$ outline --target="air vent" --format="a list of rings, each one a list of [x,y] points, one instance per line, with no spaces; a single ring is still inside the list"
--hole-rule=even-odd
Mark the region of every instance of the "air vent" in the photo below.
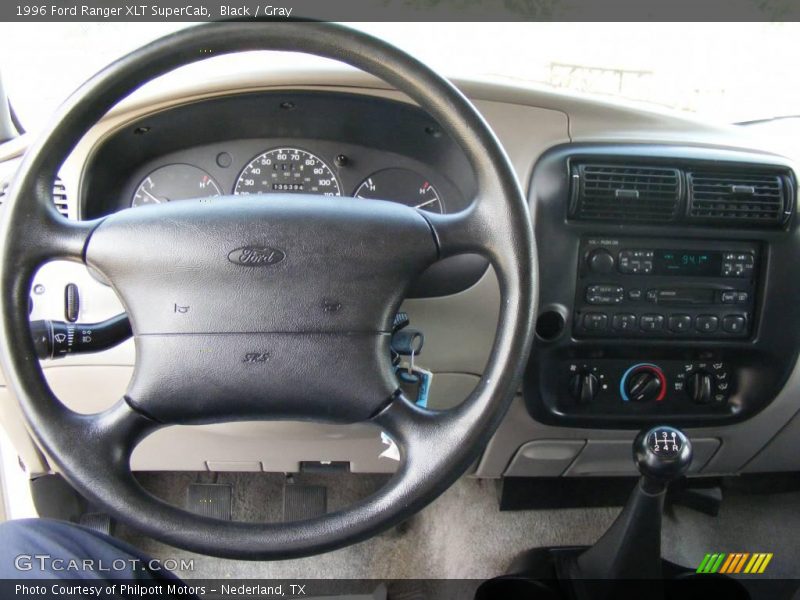
[[[766,172],[696,170],[687,172],[689,195],[689,218],[698,220],[734,222],[745,225],[771,225],[778,226],[786,222],[791,213],[788,190],[788,182],[782,174]]]
[[[63,182],[59,177],[56,177],[53,189],[53,201],[55,206],[59,213],[68,218],[68,199],[66,189],[66,187]]]
[[[53,199],[54,205],[60,214],[66,217],[68,216],[68,199],[66,191],[66,187],[63,183],[61,179],[57,177],[54,184],[53,191]],[[10,183],[6,181],[0,183],[0,206],[4,203]]]
[[[571,215],[576,218],[591,220],[605,220],[619,222],[660,222],[673,220],[677,217],[681,193],[681,183],[680,174],[677,169],[644,166],[620,165],[581,164],[572,166],[572,206]]]

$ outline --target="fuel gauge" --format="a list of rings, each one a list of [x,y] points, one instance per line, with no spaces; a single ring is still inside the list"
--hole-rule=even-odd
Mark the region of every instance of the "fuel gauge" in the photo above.
[[[132,207],[154,204],[158,204],[171,201],[217,196],[221,195],[220,187],[208,173],[202,169],[188,164],[171,164],[159,168],[150,173],[138,186],[131,202]]]

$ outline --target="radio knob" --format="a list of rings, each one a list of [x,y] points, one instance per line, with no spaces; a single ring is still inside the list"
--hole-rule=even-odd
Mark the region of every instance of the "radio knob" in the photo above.
[[[691,374],[688,382],[687,391],[693,402],[700,404],[707,404],[712,401],[713,379],[710,373],[702,371],[698,371]]]
[[[596,273],[609,273],[614,270],[615,260],[612,254],[607,250],[603,248],[599,248],[590,252],[587,258],[587,263],[590,270]]]

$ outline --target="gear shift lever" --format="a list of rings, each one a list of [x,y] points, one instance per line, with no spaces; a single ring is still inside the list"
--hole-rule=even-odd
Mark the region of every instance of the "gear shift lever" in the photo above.
[[[633,456],[641,477],[622,512],[606,533],[591,547],[561,567],[570,579],[637,579],[662,578],[661,546],[661,520],[665,494],[668,484],[686,473],[691,463],[692,455],[691,441],[679,430],[668,426],[660,426],[641,432],[634,441]]]
[[[685,474],[691,464],[692,456],[692,448],[691,443],[682,431],[668,426],[660,426],[639,433],[633,444],[634,460],[642,477],[640,484],[650,493],[658,493],[665,490],[668,484]]]

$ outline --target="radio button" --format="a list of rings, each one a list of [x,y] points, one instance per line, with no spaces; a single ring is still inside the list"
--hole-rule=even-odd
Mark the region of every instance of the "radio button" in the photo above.
[[[642,290],[638,288],[628,289],[627,295],[629,300],[634,301],[639,301],[642,297]]]
[[[600,331],[606,329],[608,324],[608,316],[604,313],[588,312],[584,314],[583,321],[583,325],[586,330],[593,331]]]
[[[615,314],[612,319],[612,328],[617,331],[631,331],[635,329],[636,323],[636,315],[632,314]]]
[[[719,324],[719,320],[717,316],[711,315],[699,315],[696,320],[696,327],[697,331],[705,333],[709,333],[714,332],[718,329]]]
[[[640,316],[639,323],[640,329],[644,331],[651,331],[662,330],[664,323],[664,316],[659,314],[645,314]]]
[[[586,301],[590,304],[617,304],[621,303],[624,297],[624,289],[615,285],[605,284],[601,284],[586,287]]]
[[[741,333],[745,331],[746,323],[745,317],[740,315],[728,315],[723,318],[722,325],[723,330],[729,333]]]
[[[653,260],[654,252],[651,250],[628,250],[626,249],[619,252],[619,271],[625,274],[650,274],[653,270]]]
[[[723,291],[720,296],[721,302],[723,304],[746,304],[749,299],[749,293],[745,291],[729,290],[727,291]]]
[[[668,322],[668,327],[670,331],[678,333],[689,331],[692,325],[692,317],[689,315],[670,315]]]
[[[723,254],[722,275],[730,277],[749,277],[753,272],[755,263],[755,259],[753,253],[736,253],[728,252]]]

